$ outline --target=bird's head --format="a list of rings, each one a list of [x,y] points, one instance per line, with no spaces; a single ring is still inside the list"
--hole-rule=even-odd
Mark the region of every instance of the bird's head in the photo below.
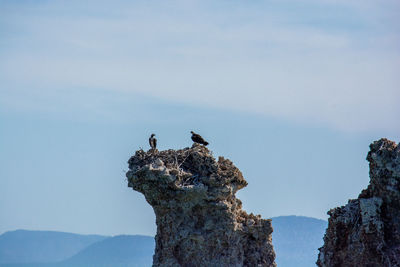
[[[194,134],[194,132],[192,131],[189,132],[192,134]]]
[[[151,137],[154,137],[155,136],[154,132],[152,135],[151,133]]]

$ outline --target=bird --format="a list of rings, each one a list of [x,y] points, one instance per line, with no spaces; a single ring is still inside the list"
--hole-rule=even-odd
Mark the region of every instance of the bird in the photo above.
[[[192,134],[191,138],[193,141],[193,142],[201,144],[205,146],[207,146],[209,143],[203,139],[200,135],[195,133],[192,130],[191,133]]]
[[[153,136],[155,136],[155,134],[151,134],[151,135],[149,139],[149,143],[152,150],[155,150],[157,145],[157,139]]]

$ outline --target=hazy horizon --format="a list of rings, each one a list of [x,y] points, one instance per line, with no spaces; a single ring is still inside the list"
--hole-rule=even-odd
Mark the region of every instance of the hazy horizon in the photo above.
[[[159,149],[180,148],[191,146],[190,131],[199,132],[209,143],[214,155],[228,157],[239,167],[249,184],[237,194],[247,212],[259,213],[264,218],[286,215],[299,215],[327,220],[328,209],[347,204],[348,199],[355,198],[369,183],[367,155],[369,143],[384,137],[400,142],[399,105],[400,30],[399,21],[400,3],[394,0],[376,1],[372,0],[356,1],[279,0],[251,2],[229,1],[173,1],[135,2],[120,0],[110,3],[106,1],[17,1],[0,0],[0,233],[13,229],[43,229],[88,234],[134,234],[155,235],[154,212],[142,195],[127,187],[124,171],[128,169],[127,160],[139,148],[148,149],[148,137],[153,132],[157,135]]]

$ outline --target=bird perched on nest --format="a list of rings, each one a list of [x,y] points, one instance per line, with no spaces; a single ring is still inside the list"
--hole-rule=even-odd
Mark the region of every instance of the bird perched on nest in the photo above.
[[[191,138],[193,141],[193,142],[201,144],[205,146],[207,146],[209,143],[203,139],[200,135],[195,133],[192,130],[191,133],[192,134]]]
[[[150,138],[149,139],[149,143],[152,150],[156,150],[157,143],[157,139],[153,136],[155,136],[155,134],[151,134]]]

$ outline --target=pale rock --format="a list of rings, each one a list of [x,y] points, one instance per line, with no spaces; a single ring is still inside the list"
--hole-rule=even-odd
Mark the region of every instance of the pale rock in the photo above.
[[[320,248],[317,265],[321,267],[334,267],[348,266],[389,267],[400,266],[400,146],[388,139],[382,139],[371,144],[367,159],[370,164],[370,183],[367,189],[363,190],[357,199],[349,201],[347,205],[328,211],[329,223],[324,239],[324,246]]]
[[[146,152],[142,150],[137,151],[129,160],[129,170],[126,175],[128,179],[128,186],[144,194],[147,201],[153,208],[156,216],[157,232],[155,253],[153,257],[153,267],[168,266],[209,266],[213,267],[236,266],[276,266],[271,236],[272,232],[271,220],[262,219],[259,215],[248,214],[242,210],[242,202],[236,198],[235,193],[247,185],[239,169],[234,166],[232,162],[221,157],[216,161],[212,154],[206,147],[195,144],[190,148],[186,148],[181,150],[153,151]]]

